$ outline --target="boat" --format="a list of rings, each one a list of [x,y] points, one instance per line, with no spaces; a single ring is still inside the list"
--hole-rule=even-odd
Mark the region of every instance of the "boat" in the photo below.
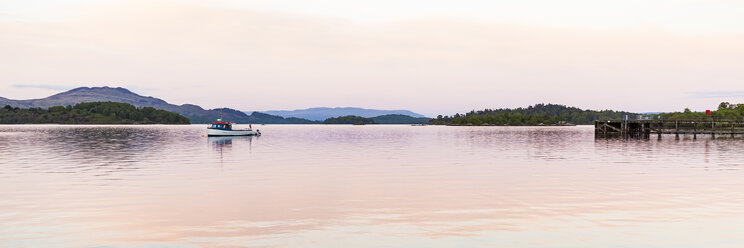
[[[259,130],[252,130],[249,124],[249,128],[241,129],[233,129],[235,122],[226,122],[221,119],[217,119],[217,121],[212,123],[207,129],[207,136],[213,137],[214,136],[260,136],[261,134]]]

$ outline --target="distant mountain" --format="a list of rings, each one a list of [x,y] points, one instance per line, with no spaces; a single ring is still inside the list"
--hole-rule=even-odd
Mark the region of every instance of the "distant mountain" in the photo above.
[[[4,98],[0,98],[0,104],[23,108],[29,108],[34,107],[47,108],[53,106],[61,106],[72,105],[83,102],[96,102],[107,101],[128,103],[137,106],[150,106],[152,107],[164,105],[170,105],[166,102],[157,98],[141,96],[123,88],[101,87],[81,87],[40,99],[22,100],[13,100]]]
[[[309,120],[294,118],[282,118],[284,117],[260,113],[252,113],[249,115],[240,111],[226,108],[220,109],[205,110],[199,106],[191,104],[175,105],[154,97],[142,96],[120,87],[115,88],[111,87],[80,87],[44,98],[27,100],[13,100],[0,97],[0,106],[9,105],[13,107],[26,108],[48,108],[54,106],[62,106],[73,105],[84,102],[119,102],[131,104],[138,107],[151,107],[168,111],[180,114],[190,119],[191,123],[209,123],[219,118],[221,109],[223,119],[240,123],[271,124],[293,124],[316,123]]]
[[[254,112],[249,115],[248,123],[274,124],[318,124],[321,122],[299,118],[289,117],[291,118],[286,118],[279,116],[258,112]],[[240,112],[236,110],[232,110],[232,111]]]
[[[293,117],[296,118],[300,118],[317,121],[322,121],[332,117],[351,116],[357,116],[369,118],[374,117],[393,114],[398,115],[404,115],[414,117],[424,117],[426,116],[407,110],[383,110],[369,109],[350,107],[342,107],[334,108],[320,107],[318,108],[314,108],[294,110],[263,111],[264,113],[281,116],[287,118]]]

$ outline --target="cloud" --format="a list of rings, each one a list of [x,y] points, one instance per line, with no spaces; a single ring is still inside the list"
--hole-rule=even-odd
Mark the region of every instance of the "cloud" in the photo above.
[[[76,87],[58,85],[54,85],[34,84],[14,84],[10,87],[17,88],[32,88],[37,89],[58,90],[68,90]]]

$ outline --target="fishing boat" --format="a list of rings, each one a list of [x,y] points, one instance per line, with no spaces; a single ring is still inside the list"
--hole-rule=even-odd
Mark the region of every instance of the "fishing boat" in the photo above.
[[[253,131],[249,124],[249,128],[241,129],[234,129],[233,127],[235,123],[233,122],[226,122],[221,119],[217,119],[217,121],[212,123],[207,129],[207,135],[210,136],[257,136],[261,135],[260,131],[258,130]]]

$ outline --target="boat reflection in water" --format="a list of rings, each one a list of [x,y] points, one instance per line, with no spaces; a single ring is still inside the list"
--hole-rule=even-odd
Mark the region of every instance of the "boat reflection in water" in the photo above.
[[[214,151],[219,152],[222,157],[223,152],[228,152],[232,150],[235,143],[238,147],[244,144],[248,144],[247,150],[250,151],[252,146],[252,142],[253,136],[218,136],[216,137],[212,136],[207,137],[207,138],[210,145]]]

